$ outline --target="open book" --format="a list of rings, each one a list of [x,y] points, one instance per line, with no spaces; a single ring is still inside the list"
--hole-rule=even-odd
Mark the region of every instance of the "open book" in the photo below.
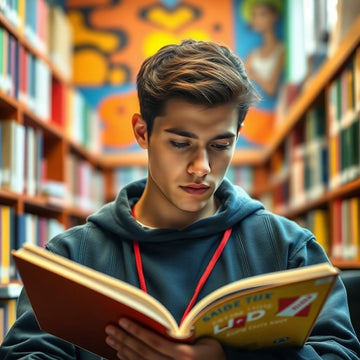
[[[211,293],[197,303],[179,327],[172,315],[159,301],[135,287],[124,282],[101,273],[33,245],[25,244],[23,249],[12,251],[15,261],[40,327],[45,331],[106,358],[115,359],[115,352],[105,344],[105,326],[110,323],[116,323],[122,317],[128,317],[161,334],[177,341],[193,341],[199,337],[208,336],[214,337],[224,344],[249,349],[255,349],[274,346],[301,346],[306,340],[338,274],[339,270],[326,263],[255,276],[234,282],[224,286]]]

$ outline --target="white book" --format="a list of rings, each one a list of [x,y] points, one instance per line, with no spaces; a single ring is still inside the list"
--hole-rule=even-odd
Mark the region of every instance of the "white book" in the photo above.
[[[36,171],[35,173],[36,165],[36,158],[35,135],[35,130],[31,127],[27,127],[26,130],[26,180],[25,178],[26,184],[26,190],[27,194],[31,196],[35,196],[36,192]]]

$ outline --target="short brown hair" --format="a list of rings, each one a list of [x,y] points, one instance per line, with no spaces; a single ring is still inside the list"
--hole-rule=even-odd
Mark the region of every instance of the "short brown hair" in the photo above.
[[[185,40],[179,45],[167,45],[163,47],[156,53],[144,61],[137,76],[137,88],[141,114],[147,124],[148,132],[150,136],[155,117],[162,115],[167,101],[176,98],[183,99],[194,104],[202,104],[210,106],[215,106],[231,102],[237,103],[239,108],[239,116],[238,127],[240,127],[249,108],[252,104],[259,100],[259,96],[250,81],[245,71],[244,65],[240,58],[232,52],[227,47],[210,42],[190,40]]]

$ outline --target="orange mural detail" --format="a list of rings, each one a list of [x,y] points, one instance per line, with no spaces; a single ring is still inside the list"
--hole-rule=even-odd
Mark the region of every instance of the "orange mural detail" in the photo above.
[[[134,91],[129,93],[112,96],[104,99],[100,106],[99,110],[105,120],[106,118],[102,135],[104,144],[109,147],[117,147],[119,146],[124,147],[132,145],[135,143],[131,122],[131,117],[128,117],[129,115],[139,111],[139,107],[136,92]]]
[[[193,10],[186,6],[180,5],[173,11],[169,11],[162,6],[157,5],[149,9],[146,16],[147,20],[154,24],[170,31],[174,31],[182,27],[195,19],[196,15]]]
[[[265,145],[269,143],[273,134],[276,119],[275,118],[275,112],[264,111],[260,109],[254,107],[249,109],[244,122],[244,125],[241,131],[241,136],[244,136],[247,140],[251,141],[260,145]]]
[[[103,31],[89,29],[84,22],[83,16],[81,13],[73,11],[69,13],[68,17],[73,28],[77,30],[73,33],[73,42],[75,47],[80,45],[87,44],[91,44],[93,47],[102,51],[109,52],[116,50],[119,46],[120,39],[114,34]]]

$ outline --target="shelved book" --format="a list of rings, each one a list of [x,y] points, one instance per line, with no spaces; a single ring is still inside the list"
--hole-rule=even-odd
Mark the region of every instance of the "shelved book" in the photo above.
[[[224,344],[251,350],[269,347],[300,346],[305,343],[335,281],[339,271],[331,265],[327,263],[255,276],[234,282],[217,289],[198,302],[179,326],[168,310],[156,299],[133,286],[30,244],[25,244],[23,248],[12,252],[19,273],[41,329],[94,353],[109,359],[116,359],[115,352],[105,344],[105,326],[110,323],[116,323],[122,317],[127,317],[175,341],[191,342],[201,337],[208,336],[215,338]]]

